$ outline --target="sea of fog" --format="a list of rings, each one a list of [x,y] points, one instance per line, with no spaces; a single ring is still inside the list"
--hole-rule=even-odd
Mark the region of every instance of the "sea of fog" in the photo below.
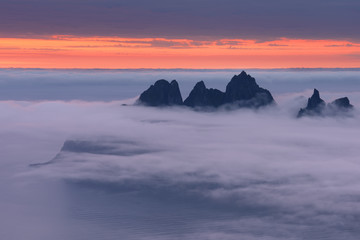
[[[184,99],[197,81],[204,80],[207,87],[223,89],[234,74],[239,74],[241,70],[74,70],[0,69],[0,239],[13,240],[25,239],[30,240],[116,240],[120,239],[145,240],[195,239],[200,240],[258,240],[338,239],[359,240],[360,231],[360,71],[355,69],[343,70],[307,70],[303,69],[285,70],[247,70],[259,84],[272,92],[277,105],[255,111],[243,109],[232,111],[199,112],[179,107],[169,108],[156,108],[126,105],[135,101],[139,94],[158,79],[178,80]],[[297,119],[296,114],[300,107],[304,107],[314,88],[318,88],[324,101],[330,102],[339,97],[347,96],[355,107],[352,117],[321,117]]]

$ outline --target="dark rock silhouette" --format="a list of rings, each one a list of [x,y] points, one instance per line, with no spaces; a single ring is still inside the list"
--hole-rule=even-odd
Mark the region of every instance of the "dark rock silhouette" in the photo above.
[[[150,106],[165,106],[182,105],[183,103],[181,94],[179,88],[178,84],[175,79],[170,83],[166,80],[163,79],[156,81],[154,85],[152,85],[145,91],[140,95],[139,102],[145,105]]]
[[[335,100],[327,105],[326,114],[330,116],[352,116],[353,105],[351,105],[349,100],[347,97],[343,97]]]
[[[174,79],[171,83],[165,80],[159,80],[155,82],[155,84],[141,94],[138,103],[150,106],[162,106],[183,105],[195,108],[216,108],[225,105],[225,108],[230,109],[234,109],[240,107],[256,108],[274,103],[274,99],[269,91],[258,86],[254,78],[242,71],[239,75],[235,75],[227,85],[225,93],[216,89],[207,89],[203,81],[198,82],[183,103],[178,84]]]
[[[243,70],[239,75],[235,75],[227,85],[225,95],[225,103],[235,104],[240,107],[255,107],[255,108],[267,105],[274,103],[274,100],[270,92],[267,90],[259,87],[254,78],[249,75]]]
[[[191,107],[218,107],[224,103],[224,100],[225,94],[219,90],[215,89],[207,89],[203,81],[200,81],[195,85],[193,89],[185,100],[184,105]]]
[[[353,107],[353,105],[351,105],[349,99],[346,97],[342,97],[344,98],[340,98],[335,100],[331,103],[329,105],[333,107],[336,107],[340,109],[352,109]]]
[[[347,97],[339,98],[328,104],[324,103],[326,102],[320,98],[319,90],[315,89],[314,88],[314,92],[312,96],[308,99],[308,103],[306,107],[307,108],[302,108],[298,113],[297,117],[310,116],[338,116],[336,115],[351,116],[346,113],[353,109],[353,105],[351,105],[349,100]]]
[[[297,117],[307,116],[320,115],[321,115],[325,107],[326,106],[325,101],[320,98],[320,94],[318,90],[316,89],[315,88],[313,94],[308,100],[308,102],[306,108],[301,108],[299,112],[298,113]]]

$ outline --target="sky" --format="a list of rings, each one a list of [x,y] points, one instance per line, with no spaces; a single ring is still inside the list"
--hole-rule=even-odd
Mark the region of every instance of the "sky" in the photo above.
[[[360,20],[360,2],[353,0],[286,1],[282,0],[269,1],[263,0],[252,1],[248,0],[195,0],[171,1],[159,0],[155,1],[137,0],[132,1],[98,0],[3,0],[0,4],[0,67],[5,68],[179,68],[198,68],[203,69],[220,68],[356,68],[360,67],[360,34],[357,30],[357,24]]]

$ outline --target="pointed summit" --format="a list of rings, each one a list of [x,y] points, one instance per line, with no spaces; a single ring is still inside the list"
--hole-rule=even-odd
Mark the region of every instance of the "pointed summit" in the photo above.
[[[227,85],[225,95],[225,103],[232,103],[237,102],[238,105],[242,107],[257,107],[264,106],[270,104],[274,102],[274,100],[271,94],[268,90],[259,87],[254,78],[249,75],[243,70],[239,75],[235,75]]]
[[[306,109],[311,110],[320,110],[320,108],[322,108],[325,103],[320,97],[320,94],[318,90],[316,89],[314,89],[313,94],[308,100],[308,103]]]
[[[298,113],[297,117],[310,116],[351,116],[351,110],[353,109],[353,105],[351,105],[349,99],[346,97],[341,98],[337,99],[330,103],[326,104],[325,101],[320,98],[319,90],[315,89],[314,90],[313,94],[308,100],[308,102],[306,108],[301,108],[299,112]]]
[[[156,81],[154,85],[152,85],[145,91],[140,95],[139,102],[145,105],[150,106],[163,106],[182,105],[183,102],[182,99],[178,84],[176,80],[172,80],[170,84],[167,80],[162,79],[157,81]]]
[[[195,90],[195,88],[198,89],[206,89],[206,87],[204,81],[199,81],[199,83],[198,81],[194,87]]]
[[[210,88],[211,89],[206,88],[204,81],[199,81],[194,87],[183,103],[178,84],[174,79],[171,83],[163,79],[158,81],[148,89],[141,94],[138,102],[148,106],[160,106],[185,105],[194,108],[208,107],[215,108],[223,106],[227,109],[235,109],[240,107],[257,108],[274,103],[274,99],[269,91],[258,86],[254,78],[249,75],[243,70],[239,75],[234,75],[230,82],[227,84],[225,93],[219,90]]]
[[[200,93],[200,92],[203,93],[208,89],[206,87],[204,81],[200,81],[198,82],[197,82],[192,91],[194,91]]]
[[[320,95],[319,91],[315,88],[313,92],[313,93],[312,97],[319,98],[320,98]]]
[[[217,107],[223,104],[224,100],[224,93],[216,89],[207,89],[203,81],[200,81],[195,85],[193,89],[185,100],[184,105],[191,107]]]
[[[246,77],[251,75],[247,75],[247,74],[244,70],[242,71],[241,72],[238,76]],[[235,76],[236,76],[236,75],[235,74]]]
[[[312,95],[308,100],[308,102],[306,108],[302,108],[298,113],[297,117],[307,116],[320,115],[321,115],[325,107],[326,106],[325,101],[320,98],[320,94],[318,90],[316,89],[315,88]]]

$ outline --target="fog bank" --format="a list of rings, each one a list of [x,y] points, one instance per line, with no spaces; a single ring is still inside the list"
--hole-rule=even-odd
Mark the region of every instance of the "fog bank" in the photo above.
[[[2,224],[2,234],[8,238],[43,239],[53,235],[52,239],[117,239],[119,235],[130,239],[298,239],[308,238],[343,239],[358,239],[357,220],[360,216],[358,187],[360,182],[359,149],[359,113],[356,108],[353,118],[310,118],[296,119],[294,114],[300,105],[305,104],[307,92],[293,94],[289,93],[276,95],[278,106],[255,111],[243,109],[237,111],[197,112],[182,108],[148,108],[136,106],[121,106],[121,102],[64,102],[60,101],[30,102],[6,101],[0,102],[1,114],[1,191],[6,194],[1,196]],[[360,106],[359,93],[351,93],[350,99],[355,106]],[[323,93],[326,100],[342,96],[340,92]],[[19,225],[24,231],[14,233],[12,225]],[[29,164],[50,162],[49,164],[29,168]],[[60,151],[66,140],[72,141]]]

